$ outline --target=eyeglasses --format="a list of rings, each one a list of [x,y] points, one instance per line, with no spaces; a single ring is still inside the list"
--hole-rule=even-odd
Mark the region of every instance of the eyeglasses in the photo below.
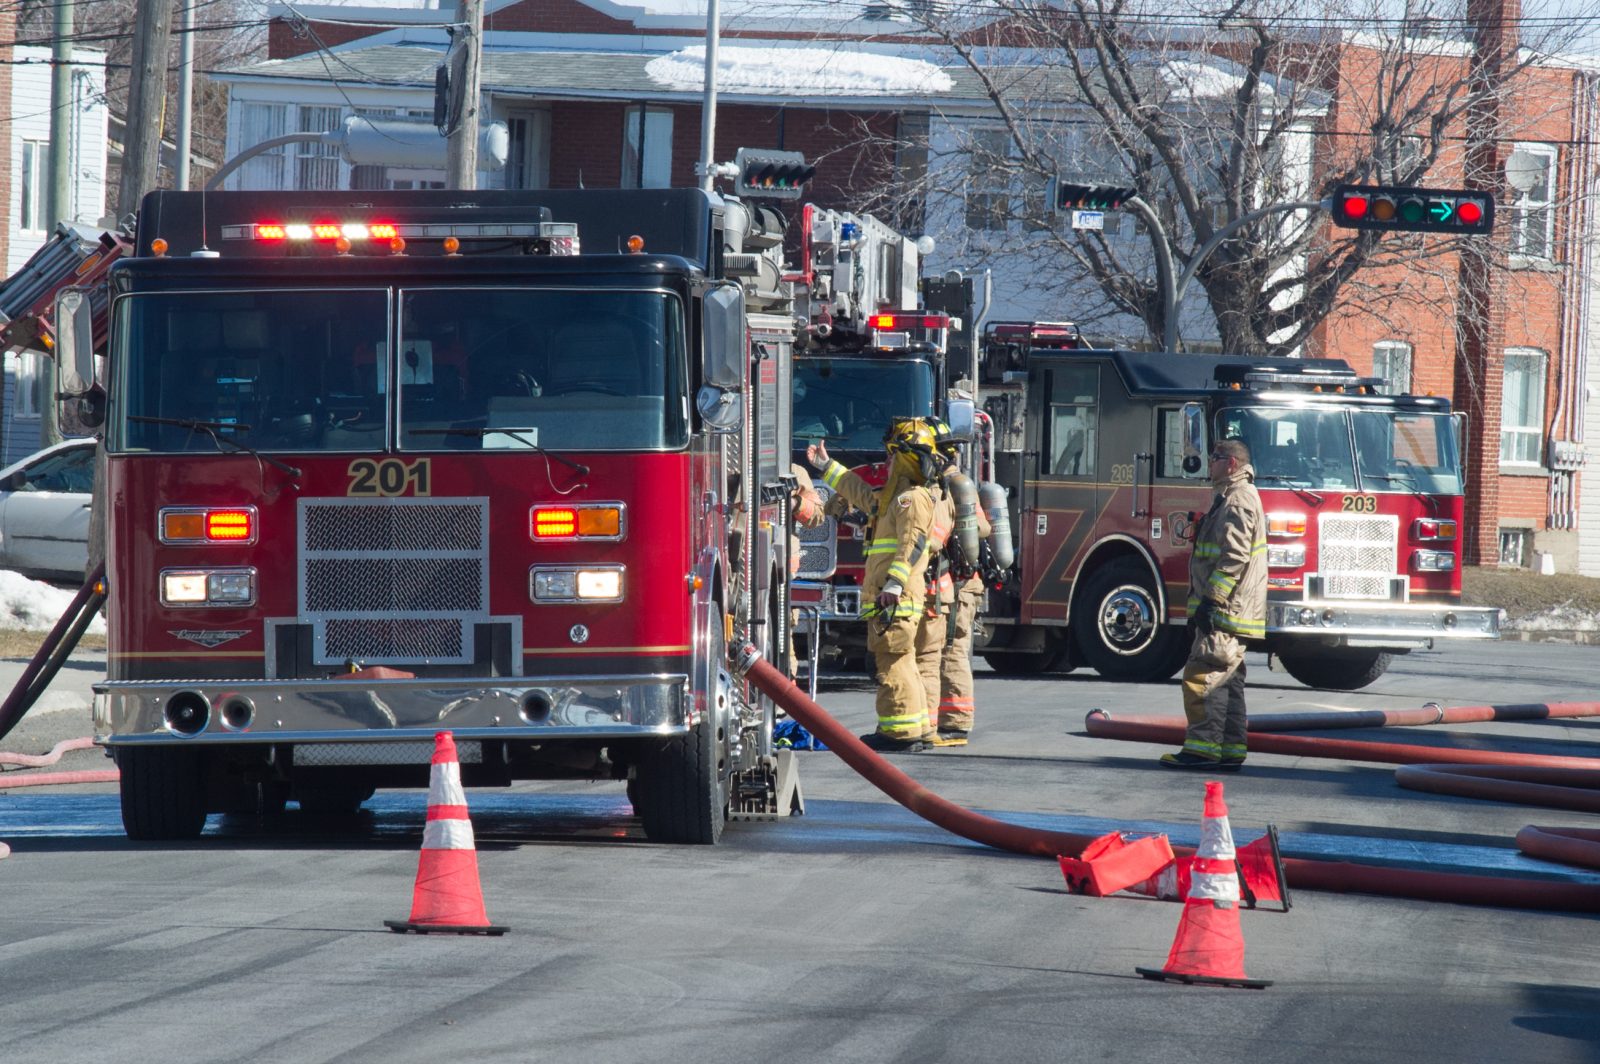
[[[1213,461],[1226,461],[1232,458],[1232,454],[1222,453],[1212,453],[1209,458]]]

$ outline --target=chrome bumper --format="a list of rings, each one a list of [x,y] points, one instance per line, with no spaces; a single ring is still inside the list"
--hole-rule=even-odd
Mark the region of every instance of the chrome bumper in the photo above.
[[[449,729],[460,739],[617,739],[685,733],[694,722],[686,675],[589,677],[517,677],[385,680],[197,680],[110,681],[95,685],[93,716],[97,741],[109,745],[183,741],[195,743],[287,743],[428,740],[439,730]]]
[[[1428,603],[1357,602],[1334,600],[1292,602],[1268,600],[1266,622],[1268,635],[1293,638],[1335,637],[1348,645],[1377,646],[1433,640],[1490,640],[1499,638],[1499,609],[1475,607],[1451,607]]]

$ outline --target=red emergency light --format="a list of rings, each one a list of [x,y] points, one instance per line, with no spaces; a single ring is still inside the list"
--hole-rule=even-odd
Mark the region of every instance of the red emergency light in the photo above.
[[[948,328],[949,322],[948,315],[895,314],[877,314],[869,317],[869,327],[879,330],[902,330],[914,328],[933,329]]]

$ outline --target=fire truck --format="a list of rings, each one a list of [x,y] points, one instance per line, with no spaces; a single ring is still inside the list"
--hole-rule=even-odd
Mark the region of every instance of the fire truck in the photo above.
[[[1443,398],[1384,394],[1382,380],[1358,376],[1344,361],[1255,358],[1088,349],[1072,323],[993,323],[985,330],[981,401],[994,422],[997,477],[1008,488],[1018,556],[1013,570],[988,598],[982,656],[998,672],[1016,674],[1087,665],[1111,680],[1162,680],[1174,674],[1186,657],[1188,565],[1196,526],[1213,498],[1202,458],[1213,440],[1237,437],[1249,446],[1269,526],[1267,648],[1290,674],[1309,686],[1349,690],[1368,685],[1385,671],[1394,655],[1442,642],[1497,639],[1498,610],[1462,607],[1460,557],[1463,504],[1457,424]]]
[[[807,203],[802,212],[800,259],[805,269],[794,276],[801,325],[794,354],[794,460],[804,464],[806,444],[824,440],[831,457],[878,485],[885,477],[883,435],[893,417],[931,416],[945,412],[946,361],[951,335],[965,323],[946,312],[922,307],[919,292],[920,250],[918,244],[873,217],[823,209]],[[865,515],[831,508],[823,525],[801,531],[801,560],[791,591],[815,663],[824,651],[834,664],[858,667],[865,661],[866,632],[860,617]],[[818,483],[817,490],[828,501],[831,491]]]
[[[453,731],[468,786],[548,778],[622,779],[650,840],[714,844],[727,818],[786,815],[799,800],[789,759],[771,746],[772,707],[730,678],[725,647],[736,637],[773,650],[787,562],[783,522],[790,447],[788,358],[795,312],[781,283],[782,217],[700,190],[151,193],[142,203],[132,249],[108,274],[110,345],[96,375],[95,290],[67,289],[58,306],[62,396],[101,421],[106,455],[107,680],[95,687],[94,730],[120,766],[123,823],[133,839],[177,839],[198,835],[209,812],[236,810],[351,812],[381,787],[424,786],[435,731]]]

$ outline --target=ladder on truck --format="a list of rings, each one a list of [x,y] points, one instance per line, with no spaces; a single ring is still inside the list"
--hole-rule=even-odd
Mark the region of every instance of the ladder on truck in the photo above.
[[[54,358],[54,329],[51,319],[55,298],[62,289],[79,286],[93,286],[90,294],[96,348],[103,348],[107,328],[106,313],[108,297],[104,287],[98,284],[111,264],[132,249],[132,240],[128,235],[64,221],[58,225],[55,234],[38,249],[19,270],[0,284],[0,351],[31,351]]]

